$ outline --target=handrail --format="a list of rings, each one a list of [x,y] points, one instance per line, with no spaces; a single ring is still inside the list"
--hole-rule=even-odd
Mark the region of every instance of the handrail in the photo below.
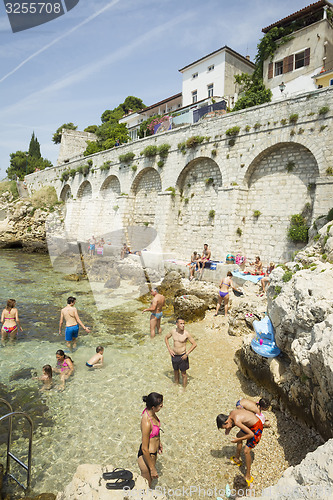
[[[31,465],[32,445],[32,441],[33,423],[31,419],[27,414],[23,412],[11,411],[11,412],[1,417],[0,418],[0,423],[5,420],[9,419],[9,425],[7,445],[7,451],[6,470],[5,474],[13,479],[25,490],[29,489],[31,478]],[[12,418],[17,417],[23,417],[28,421],[30,425],[29,430],[29,438],[28,459],[28,463],[27,465],[13,454],[12,454],[10,450],[11,446],[12,426]],[[14,475],[10,474],[10,458],[11,458],[27,471],[27,483],[26,487],[21,483],[19,481]],[[8,406],[10,404],[6,402]]]
[[[2,403],[6,405],[10,411],[11,412],[13,412],[13,408],[12,407],[5,399],[1,398],[0,399],[0,403]]]

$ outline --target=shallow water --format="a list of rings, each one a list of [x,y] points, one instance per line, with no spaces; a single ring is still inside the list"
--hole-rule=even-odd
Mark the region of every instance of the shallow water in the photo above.
[[[142,314],[142,304],[136,300],[125,299],[121,306],[114,306],[110,297],[111,309],[100,311],[96,308],[88,281],[76,282],[64,281],[62,273],[53,269],[46,255],[29,255],[10,251],[1,253],[0,272],[3,305],[8,297],[16,298],[22,324],[24,331],[14,345],[7,345],[0,349],[1,366],[0,383],[5,385],[13,396],[18,388],[34,400],[30,409],[38,414],[34,431],[32,476],[34,493],[60,491],[70,482],[78,465],[82,463],[110,464],[138,472],[137,453],[140,442],[140,417],[143,409],[142,396],[154,391],[164,394],[164,406],[159,415],[162,425],[163,454],[158,460],[159,486],[174,489],[179,487],[224,490],[226,483],[232,481],[236,471],[226,458],[234,453],[234,446],[217,432],[215,421],[217,413],[230,412],[241,395],[246,394],[237,375],[232,355],[240,339],[223,336],[220,331],[200,323],[188,325],[188,329],[197,340],[198,347],[190,356],[189,385],[186,392],[172,383],[173,372],[163,335],[151,340],[149,336],[149,313]],[[39,382],[25,377],[10,382],[10,378],[18,369],[31,368],[41,374],[43,364],[55,365],[55,350],[64,347],[64,338],[57,335],[60,308],[64,306],[68,295],[76,295],[79,314],[84,323],[92,328],[90,335],[80,333],[78,350],[71,355],[75,365],[75,374],[67,384],[64,392],[51,391],[36,391]],[[99,343],[105,346],[105,368],[90,371],[85,365]],[[28,441],[21,438],[13,442],[13,452],[24,458]],[[164,335],[172,327],[164,317],[162,324]],[[17,396],[12,403],[16,411],[22,404]],[[5,446],[0,444],[0,461],[4,462]],[[263,436],[263,446],[269,446],[268,436]],[[192,488],[191,498],[199,497]],[[190,498],[187,491],[181,498]]]

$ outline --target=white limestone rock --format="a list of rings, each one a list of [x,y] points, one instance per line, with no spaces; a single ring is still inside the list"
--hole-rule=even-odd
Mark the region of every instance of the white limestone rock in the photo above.
[[[308,453],[301,463],[297,466],[288,468],[284,473],[276,485],[270,487],[263,490],[262,495],[256,500],[263,500],[268,498],[276,500],[312,500],[316,499],[321,500],[327,500],[333,498],[333,439],[331,439],[323,445],[317,448],[314,452]]]
[[[106,485],[107,481],[103,479],[103,473],[107,471],[111,471],[115,468],[110,465],[104,467],[96,464],[82,464],[78,466],[71,482],[65,487],[64,491],[57,494],[56,500],[119,500],[123,499],[134,500],[166,500],[166,498],[161,492],[149,489],[147,481],[137,474],[133,473],[133,478],[135,485],[132,490],[107,490]]]

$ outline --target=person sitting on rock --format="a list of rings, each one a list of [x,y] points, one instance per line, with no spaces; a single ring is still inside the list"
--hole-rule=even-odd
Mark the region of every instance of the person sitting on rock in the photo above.
[[[191,256],[191,260],[189,264],[188,264],[190,268],[190,274],[189,279],[191,282],[194,278],[194,274],[198,267],[198,263],[199,257],[197,252],[195,250]]]
[[[206,263],[209,262],[209,261],[211,257],[211,251],[212,250],[208,249],[208,244],[206,243],[205,242],[201,258],[198,261],[198,269],[200,272],[199,278],[201,278],[203,273],[203,269],[204,269]]]
[[[124,243],[122,248],[121,251],[121,259],[125,259],[123,258],[127,257],[127,255],[131,253],[129,248],[126,243]]]
[[[270,264],[266,271],[265,276],[261,279],[261,283],[263,292],[264,294],[266,291],[266,286],[270,281],[270,275],[273,270],[274,270],[275,266],[274,262],[270,262]]]

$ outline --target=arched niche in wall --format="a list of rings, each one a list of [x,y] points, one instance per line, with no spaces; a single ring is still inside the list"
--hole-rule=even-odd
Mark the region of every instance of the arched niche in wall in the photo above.
[[[261,251],[266,259],[289,259],[294,245],[287,241],[286,236],[290,221],[291,215],[302,213],[311,221],[315,191],[316,180],[319,175],[319,170],[315,157],[307,148],[300,144],[283,142],[275,145],[265,150],[256,157],[250,165],[244,177],[244,183],[249,188],[243,203],[243,239],[245,251],[251,255],[257,252],[252,252],[253,246],[249,241],[258,241]]]
[[[142,170],[135,178],[131,188],[131,194],[134,198],[132,205],[132,225],[142,225],[146,223],[153,224],[155,219],[157,201],[157,197],[162,188],[160,176],[155,169],[149,167]]]
[[[103,199],[114,199],[118,196],[119,196],[121,191],[119,179],[114,175],[109,175],[104,181],[100,189],[100,193]]]
[[[86,198],[90,199],[92,196],[92,189],[91,185],[89,181],[84,181],[80,186],[77,193],[77,198],[80,199]]]
[[[170,240],[170,248],[175,249],[179,246],[178,238],[181,231],[181,237],[184,242],[183,249],[183,254],[190,256],[192,251],[196,248],[199,252],[203,245],[203,241],[207,241],[211,245],[214,238],[214,233],[216,217],[218,213],[218,191],[222,184],[222,176],[218,165],[213,159],[206,157],[199,157],[189,162],[184,168],[179,175],[176,184],[176,191],[181,196],[177,196],[173,204],[173,224],[175,224],[179,231],[171,231],[168,240]],[[196,230],[192,231],[195,226]]]
[[[60,200],[64,201],[64,202],[68,201],[71,197],[72,195],[70,186],[67,183],[62,189],[60,195]]]

